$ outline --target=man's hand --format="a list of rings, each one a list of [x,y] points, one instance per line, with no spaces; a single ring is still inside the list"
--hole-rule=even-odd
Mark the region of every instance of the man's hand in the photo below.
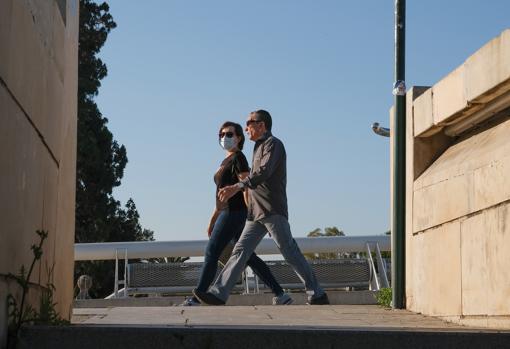
[[[233,196],[238,192],[240,191],[240,188],[236,185],[235,184],[233,185],[227,186],[219,190],[218,195],[220,202],[226,202]]]

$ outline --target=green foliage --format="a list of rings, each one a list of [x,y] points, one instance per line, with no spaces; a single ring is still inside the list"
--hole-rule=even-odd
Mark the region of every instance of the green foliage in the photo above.
[[[382,288],[377,292],[376,296],[377,302],[380,306],[390,308],[392,304],[392,288]]]
[[[345,236],[345,233],[341,230],[334,226],[332,227],[326,227],[324,230],[324,234],[320,228],[317,228],[307,234],[307,237],[314,237],[337,236]],[[307,253],[303,255],[308,259],[337,259],[339,254],[335,253]]]
[[[57,303],[53,301],[53,295],[55,287],[52,281],[53,275],[54,265],[50,268],[47,267],[47,283],[44,287],[38,284],[41,291],[38,311],[29,304],[25,304],[30,288],[30,279],[35,265],[42,258],[43,252],[42,247],[49,234],[45,231],[39,230],[35,232],[39,237],[39,243],[30,246],[34,257],[27,272],[25,265],[21,265],[19,274],[15,275],[10,273],[6,276],[16,282],[21,289],[21,299],[19,300],[12,294],[8,294],[7,299],[7,305],[9,322],[8,329],[8,347],[12,348],[16,346],[19,330],[23,324],[34,324],[57,325],[69,324],[69,322],[60,317],[55,308]]]
[[[381,255],[383,259],[384,258],[390,259],[391,257],[391,251],[381,251]],[[389,230],[385,232],[384,235],[388,235],[391,236],[391,230]]]
[[[117,26],[106,3],[99,4],[91,0],[80,0],[79,52],[78,73],[78,133],[77,156],[75,241],[79,243],[88,242],[105,242],[154,240],[152,231],[141,227],[139,220],[139,215],[133,200],[129,199],[124,208],[113,196],[113,189],[120,185],[128,159],[126,148],[116,142],[107,125],[108,121],[101,113],[94,99],[97,95],[103,78],[107,76],[107,67],[97,55],[107,39],[109,32]],[[85,273],[93,278],[93,286],[90,292],[92,296],[102,298],[112,292],[114,276],[114,261],[76,262],[75,279]]]

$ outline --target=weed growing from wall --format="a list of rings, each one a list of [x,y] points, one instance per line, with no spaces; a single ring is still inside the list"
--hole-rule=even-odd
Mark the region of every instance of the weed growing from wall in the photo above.
[[[61,318],[55,308],[57,304],[53,299],[55,288],[53,281],[53,274],[55,263],[50,267],[46,266],[47,276],[48,276],[46,285],[38,285],[42,290],[40,295],[39,308],[38,310],[29,304],[26,304],[28,295],[30,288],[30,279],[36,263],[41,260],[43,253],[42,247],[48,236],[48,231],[37,230],[36,232],[39,237],[39,243],[31,246],[33,254],[33,259],[28,270],[22,264],[18,275],[8,273],[8,278],[13,279],[21,289],[21,296],[18,300],[11,292],[7,297],[7,304],[9,321],[8,330],[8,348],[15,348],[21,326],[25,324],[64,325],[70,322]]]

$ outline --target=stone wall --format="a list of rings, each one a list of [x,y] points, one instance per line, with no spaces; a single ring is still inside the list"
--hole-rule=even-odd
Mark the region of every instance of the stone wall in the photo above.
[[[508,251],[510,244],[510,30],[506,30],[471,56],[460,66],[432,87],[415,87],[407,93],[406,242],[406,286],[407,308],[413,311],[475,326],[510,328],[510,275]]]
[[[36,266],[32,279],[31,299],[37,300],[38,283],[45,284],[47,280],[47,268],[54,266],[53,282],[56,287],[57,308],[62,316],[69,318],[73,293],[75,186],[76,158],[77,94],[78,13],[79,9],[78,0],[0,0],[0,264],[0,348],[4,342],[6,320],[5,298],[8,292],[16,292],[17,286],[5,276],[9,273],[17,273],[22,264],[28,267],[32,259],[31,245],[38,241],[35,231],[39,229],[47,230],[50,234],[45,244],[42,262]]]

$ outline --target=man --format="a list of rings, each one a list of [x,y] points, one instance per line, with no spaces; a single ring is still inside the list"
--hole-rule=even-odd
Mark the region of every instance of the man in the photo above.
[[[194,295],[199,299],[201,303],[212,305],[221,305],[225,304],[233,287],[244,269],[247,261],[266,233],[270,234],[285,259],[293,268],[304,284],[308,297],[308,303],[312,305],[329,304],[328,297],[319,284],[313,271],[301,252],[291,233],[288,221],[288,215],[286,189],[286,153],[282,142],[271,134],[272,120],[271,116],[266,110],[258,110],[251,113],[246,123],[246,130],[250,139],[255,142],[251,171],[248,177],[236,184],[222,188],[218,194],[220,201],[225,201],[241,190],[248,190],[248,217],[243,231],[227,263],[215,282],[210,288],[209,292],[193,291]]]

